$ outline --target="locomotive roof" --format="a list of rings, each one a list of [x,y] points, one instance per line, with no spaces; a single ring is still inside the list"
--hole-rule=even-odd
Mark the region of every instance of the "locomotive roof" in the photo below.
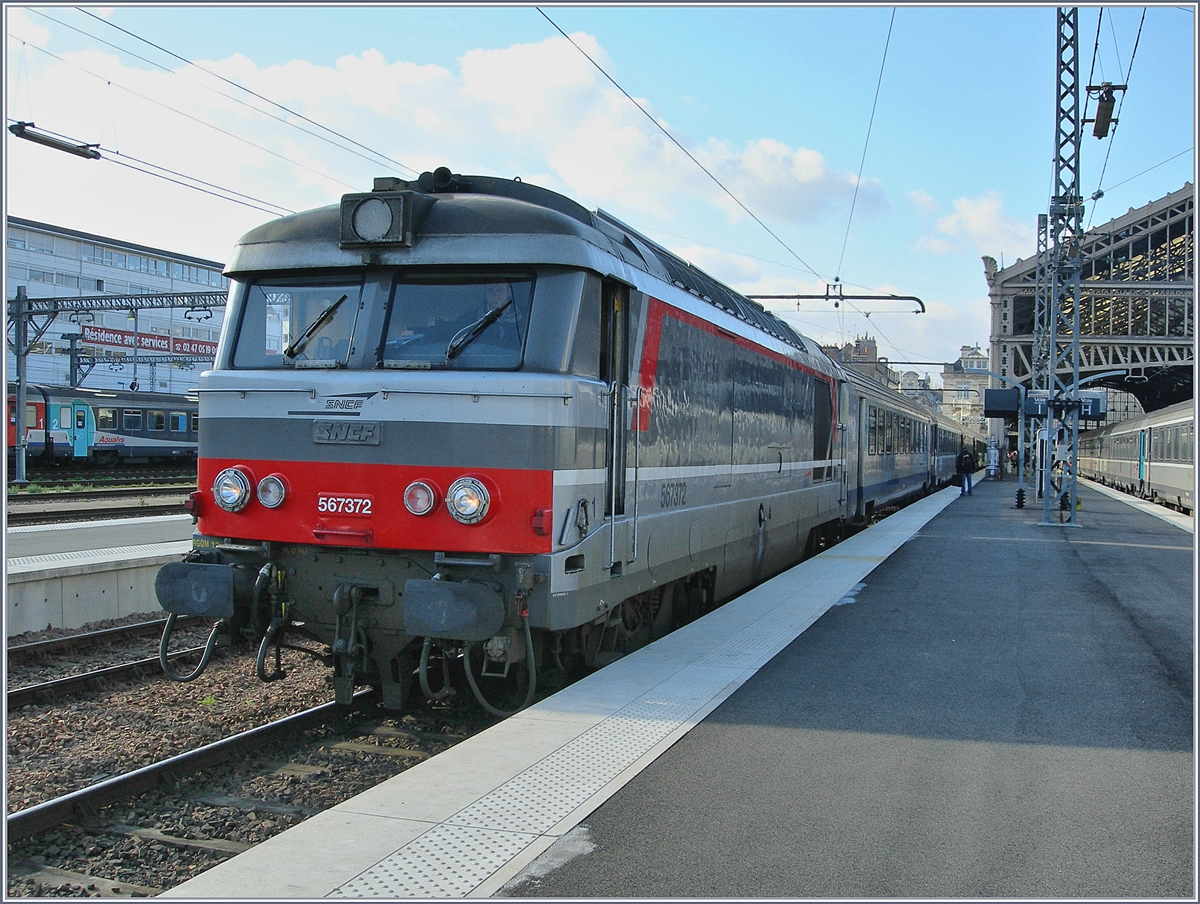
[[[296,269],[374,266],[461,264],[557,264],[603,271],[609,270],[601,255],[614,255],[628,265],[674,285],[793,346],[820,354],[819,348],[774,315],[603,211],[592,212],[563,195],[522,181],[483,176],[451,174],[445,167],[409,182],[393,178],[376,179],[374,191],[411,193],[413,244],[342,244],[343,210],[340,204],[280,218],[249,231],[238,243],[224,275],[236,277],[240,273]]]

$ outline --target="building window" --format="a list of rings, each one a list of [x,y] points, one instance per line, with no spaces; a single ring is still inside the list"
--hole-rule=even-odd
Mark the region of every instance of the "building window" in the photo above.
[[[26,246],[28,250],[48,254],[53,254],[53,238],[34,232],[29,232],[27,235],[27,242]]]

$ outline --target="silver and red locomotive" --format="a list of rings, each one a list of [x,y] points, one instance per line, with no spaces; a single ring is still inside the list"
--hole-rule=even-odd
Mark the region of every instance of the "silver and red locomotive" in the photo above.
[[[386,707],[401,708],[415,681],[432,698],[448,694],[449,666],[461,663],[472,689],[488,709],[507,713],[532,701],[536,686],[619,657],[799,560],[888,502],[930,490],[948,479],[963,431],[898,395],[842,371],[818,346],[766,311],[611,217],[519,180],[454,175],[444,167],[413,182],[379,178],[373,192],[343,196],[341,204],[280,219],[246,234],[231,256],[229,305],[214,367],[201,376],[196,543],[186,561],[165,566],[156,582],[160,602],[169,613],[218,617],[210,643],[221,633],[260,642],[259,677],[278,678],[281,637],[300,627],[330,646],[337,700],[348,702],[356,684],[377,685]],[[264,661],[275,643],[275,671]]]

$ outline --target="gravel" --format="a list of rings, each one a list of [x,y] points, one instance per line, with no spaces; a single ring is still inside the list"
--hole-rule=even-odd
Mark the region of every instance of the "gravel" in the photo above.
[[[181,838],[227,840],[253,845],[418,763],[420,757],[379,756],[332,746],[342,740],[419,750],[431,756],[455,742],[438,734],[464,737],[495,722],[465,692],[437,707],[418,698],[405,715],[367,708],[343,721],[278,741],[254,756],[182,778],[173,786],[102,810],[93,824],[64,826],[8,845],[7,894],[11,897],[86,897],[112,893],[110,884],[125,884],[121,894],[149,894],[172,887],[233,855],[115,833],[102,827],[124,825],[148,828]],[[158,673],[125,686],[87,692],[55,703],[29,705],[9,714],[6,780],[10,813],[333,699],[331,672],[322,662],[292,650],[284,650],[285,679],[264,685],[255,675],[255,650],[239,648],[214,657],[204,675],[188,684],[175,682]],[[101,879],[24,878],[14,865],[24,862]],[[71,632],[38,632],[20,636],[23,643]],[[222,797],[267,802],[252,808],[222,802]],[[128,623],[149,620],[144,614],[119,620]],[[87,631],[115,625],[108,621],[87,626]]]

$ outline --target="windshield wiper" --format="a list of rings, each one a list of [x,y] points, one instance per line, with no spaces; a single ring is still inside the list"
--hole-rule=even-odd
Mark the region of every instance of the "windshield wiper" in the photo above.
[[[476,339],[491,325],[498,320],[502,313],[513,303],[514,299],[510,298],[498,307],[490,310],[486,315],[474,324],[465,327],[454,336],[448,345],[445,353],[446,361],[451,360],[455,357]]]
[[[348,295],[343,294],[339,299],[331,304],[283,351],[283,355],[289,359],[293,358],[301,352],[309,339],[331,319],[342,302],[346,300]]]

